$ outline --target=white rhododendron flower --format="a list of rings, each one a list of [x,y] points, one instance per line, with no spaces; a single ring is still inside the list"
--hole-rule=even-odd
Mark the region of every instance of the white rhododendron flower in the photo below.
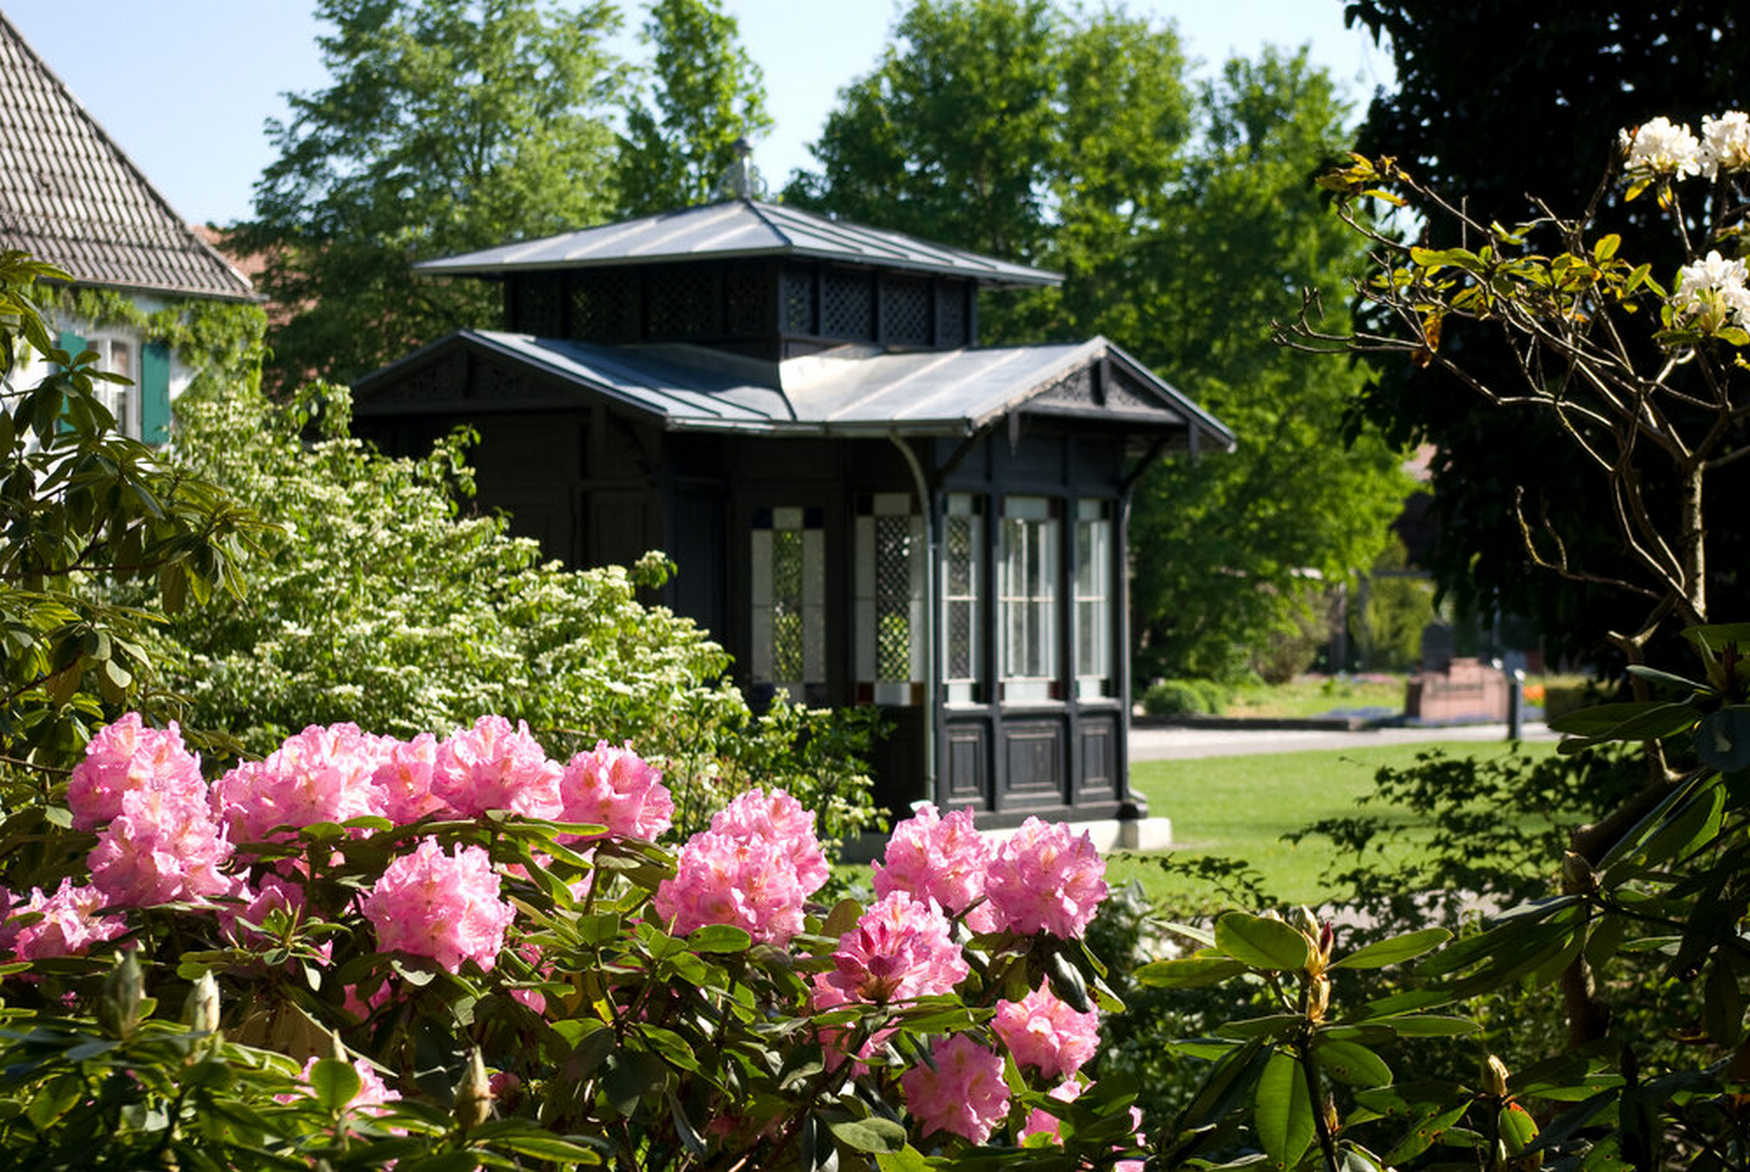
[[[1750,115],[1735,110],[1724,113],[1717,118],[1705,116],[1702,123],[1702,148],[1701,171],[1711,181],[1721,172],[1750,169]]]
[[[1705,259],[1684,267],[1679,271],[1676,291],[1670,301],[1680,323],[1712,333],[1727,325],[1750,326],[1750,289],[1745,288],[1748,274],[1744,261],[1738,259],[1726,260],[1716,251],[1711,251]]]
[[[1702,145],[1687,126],[1673,124],[1661,115],[1631,131],[1622,131],[1621,144],[1627,155],[1626,170],[1630,175],[1679,177],[1698,174],[1702,165]]]

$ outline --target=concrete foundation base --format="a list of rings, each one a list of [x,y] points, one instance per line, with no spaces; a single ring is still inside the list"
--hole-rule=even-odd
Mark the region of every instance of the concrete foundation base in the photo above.
[[[1157,851],[1169,849],[1173,845],[1171,819],[1159,816],[1125,819],[1111,818],[1069,823],[1074,834],[1088,833],[1102,855],[1118,851]],[[885,834],[866,833],[844,843],[840,861],[851,863],[865,863],[881,858],[888,838]],[[1018,828],[994,828],[981,831],[982,835],[994,843],[1001,843],[1015,834]]]

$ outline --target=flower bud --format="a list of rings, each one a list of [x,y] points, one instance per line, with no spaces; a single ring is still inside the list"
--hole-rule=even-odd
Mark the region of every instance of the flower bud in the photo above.
[[[1308,1000],[1307,1017],[1314,1022],[1323,1020],[1329,1006],[1331,984],[1328,977],[1321,975],[1313,978],[1308,987]]]
[[[482,1125],[490,1116],[493,1100],[491,1085],[480,1050],[477,1046],[471,1051],[468,1066],[455,1091],[455,1116],[465,1129]]]
[[[144,997],[143,974],[135,953],[131,950],[124,953],[121,959],[104,979],[101,994],[96,1008],[99,1021],[110,1033],[123,1038],[129,1037],[139,1025]]]
[[[193,985],[183,1007],[182,1021],[195,1031],[210,1033],[218,1031],[220,1019],[220,992],[216,980],[211,973],[207,971]]]
[[[1295,909],[1289,923],[1316,944],[1320,936],[1320,924],[1310,909],[1302,906]]]
[[[1590,894],[1597,890],[1598,876],[1588,861],[1582,856],[1571,850],[1564,853],[1561,872],[1563,889],[1568,894]]]
[[[1485,1061],[1482,1073],[1482,1083],[1487,1094],[1496,1098],[1505,1098],[1508,1094],[1508,1086],[1509,1072],[1505,1065],[1497,1056],[1490,1054]]]

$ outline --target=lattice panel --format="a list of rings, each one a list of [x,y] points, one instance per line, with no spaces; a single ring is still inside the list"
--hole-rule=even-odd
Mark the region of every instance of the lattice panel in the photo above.
[[[724,289],[726,326],[728,334],[735,335],[759,334],[766,329],[767,284],[764,274],[758,270],[732,268],[725,275]]]
[[[974,678],[973,651],[973,605],[969,602],[949,602],[946,607],[948,631],[948,655],[947,674],[950,679],[962,680]]]
[[[631,294],[630,282],[624,273],[612,271],[585,272],[577,276],[570,295],[570,336],[583,340],[605,342],[620,341],[627,333],[628,304]]]
[[[873,340],[873,300],[870,281],[865,274],[846,272],[828,272],[823,280],[820,334],[830,337],[861,340]]]
[[[781,282],[781,308],[783,328],[787,333],[813,334],[817,333],[814,317],[814,276],[811,270],[804,268],[786,268],[783,272]]]
[[[772,678],[781,681],[799,681],[804,679],[803,599],[804,549],[802,530],[780,529],[772,533]]]
[[[888,343],[903,345],[926,345],[930,343],[931,323],[930,289],[926,281],[889,277],[882,280],[880,288],[880,318],[882,335]]]
[[[715,282],[709,270],[687,266],[675,266],[667,269],[652,269],[647,272],[648,308],[648,331],[651,338],[686,338],[715,334],[718,330],[715,297]]]
[[[957,282],[940,286],[935,297],[936,325],[936,345],[946,348],[963,346],[969,343],[965,305],[965,287]]]
[[[949,516],[946,520],[946,553],[948,573],[947,593],[954,595],[970,595],[973,591],[971,572],[974,555],[973,518],[965,516]]]
[[[906,516],[880,516],[875,518],[876,672],[878,680],[908,680],[911,676],[911,519]]]
[[[558,338],[564,336],[564,317],[563,278],[556,275],[529,275],[521,278],[516,299],[518,320],[515,327],[518,331],[540,337]]]

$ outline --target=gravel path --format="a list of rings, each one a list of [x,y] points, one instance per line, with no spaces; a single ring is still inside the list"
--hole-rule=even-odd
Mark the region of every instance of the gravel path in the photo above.
[[[1131,728],[1129,735],[1130,761],[1140,761],[1278,753],[1441,741],[1506,741],[1507,725],[1501,724],[1436,727],[1393,727],[1360,731],[1195,729],[1181,728]],[[1527,723],[1523,728],[1525,741],[1551,741],[1559,739],[1544,723]]]

